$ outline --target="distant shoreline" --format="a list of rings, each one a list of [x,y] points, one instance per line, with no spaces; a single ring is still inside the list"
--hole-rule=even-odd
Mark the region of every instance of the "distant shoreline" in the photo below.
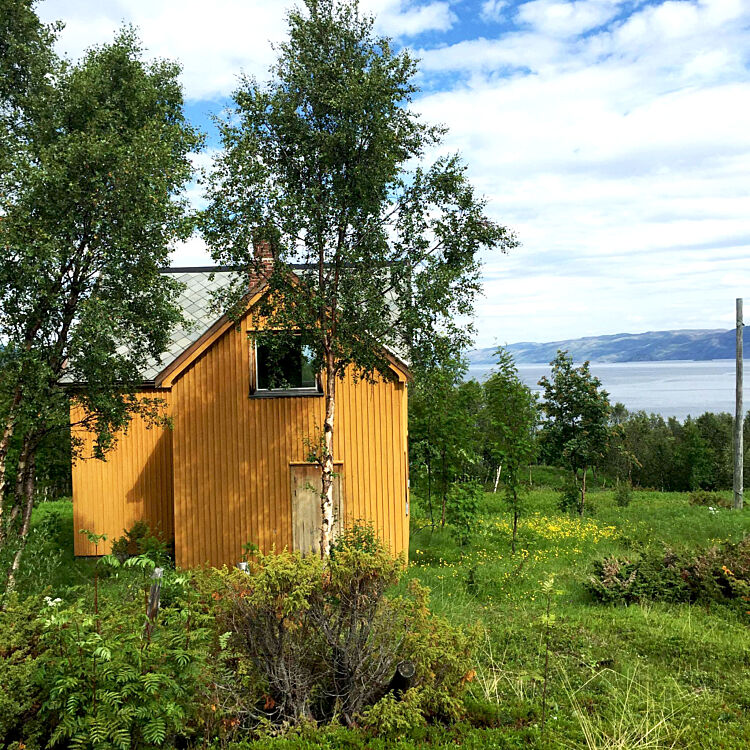
[[[617,364],[655,362],[713,362],[734,359],[736,344],[736,329],[722,330],[686,330],[654,331],[638,334],[625,333],[541,343],[529,342],[517,342],[504,347],[514,358],[516,364],[548,364],[556,355],[558,350],[565,350],[578,362],[588,361],[599,364]],[[497,346],[474,349],[468,355],[469,365],[492,365],[496,362],[495,353]],[[750,336],[745,332],[745,344],[750,346]]]
[[[615,366],[619,367],[629,365],[669,365],[692,364],[731,363],[734,365],[735,361],[734,357],[721,357],[709,359],[632,360],[622,361],[588,359],[586,360],[574,358],[575,364],[579,364],[585,361],[589,361],[591,365],[595,365],[599,367],[608,366]],[[516,358],[515,363],[518,367],[525,366],[550,366],[550,361],[517,360]],[[496,360],[489,360],[487,361],[471,361],[469,364],[469,369],[476,368],[486,368],[495,366],[497,364]],[[750,359],[750,355],[746,358]]]

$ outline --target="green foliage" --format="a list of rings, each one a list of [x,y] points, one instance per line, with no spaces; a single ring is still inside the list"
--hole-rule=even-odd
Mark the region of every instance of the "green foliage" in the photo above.
[[[130,607],[122,611],[121,604],[107,609],[101,616],[91,614],[82,602],[51,609],[44,621],[45,667],[50,691],[40,712],[54,728],[50,742],[97,748],[160,747],[189,732],[189,724],[195,710],[193,703],[207,657],[207,631],[201,622],[205,619],[186,599],[180,605],[161,612],[157,627],[145,634],[143,614]]]
[[[666,420],[659,415],[642,412],[628,412],[622,407],[616,428],[612,432],[610,447],[602,467],[614,479],[628,479],[636,486],[676,491],[712,491],[731,488],[733,483],[733,417],[729,414],[705,413],[696,418],[689,417],[682,423],[673,418]],[[750,438],[750,422],[745,422],[745,442],[747,454],[745,458],[746,483],[750,482],[750,449],[747,442]]]
[[[424,166],[425,153],[439,144],[442,130],[424,124],[410,105],[415,92],[416,63],[406,48],[396,53],[390,41],[374,34],[373,19],[361,15],[355,3],[336,0],[306,0],[303,8],[289,12],[289,39],[279,46],[279,55],[266,85],[245,77],[233,97],[234,107],[220,127],[224,149],[209,182],[210,206],[204,218],[204,234],[217,262],[254,270],[268,282],[271,293],[261,307],[272,328],[297,334],[312,349],[316,365],[340,376],[351,363],[365,377],[377,371],[389,375],[382,344],[413,354],[412,361],[428,361],[443,338],[438,332],[465,343],[468,337],[456,318],[470,313],[479,284],[478,250],[485,247],[503,251],[516,243],[508,231],[485,216],[485,202],[476,196],[459,159],[453,155]],[[272,272],[252,252],[260,240],[270,243],[274,259]],[[236,311],[248,284],[243,275],[224,302]],[[286,271],[288,261],[311,264],[316,271],[293,280]]]
[[[581,513],[581,494],[580,489],[572,473],[566,473],[565,480],[558,490],[558,507],[561,511],[566,513],[571,512]]]
[[[34,595],[23,600],[11,595],[0,613],[0,741],[5,746],[36,748],[58,745],[97,748],[146,748],[171,746],[177,737],[186,738],[193,732],[198,708],[195,698],[205,690],[209,660],[211,618],[196,606],[196,597],[184,576],[171,576],[163,581],[171,594],[171,603],[164,607],[150,629],[144,629],[143,581],[133,589],[119,581],[113,598],[99,596],[93,610],[82,598],[69,603],[59,597]]]
[[[605,607],[595,605],[581,583],[593,560],[614,557],[636,563],[644,549],[655,549],[654,565],[664,567],[663,543],[690,562],[690,553],[741,542],[748,522],[742,513],[708,512],[706,507],[690,505],[687,494],[637,491],[630,506],[618,508],[612,491],[591,491],[599,508],[597,520],[572,518],[555,513],[555,490],[533,488],[526,497],[528,512],[518,521],[522,550],[508,555],[509,522],[499,495],[486,493],[469,544],[459,548],[447,529],[415,533],[409,569],[385,597],[404,620],[409,643],[401,642],[399,657],[413,660],[417,669],[413,688],[404,695],[418,704],[426,723],[403,710],[398,715],[416,726],[381,738],[376,728],[356,718],[359,729],[341,727],[342,716],[328,703],[333,723],[284,728],[270,722],[264,709],[271,697],[226,622],[235,605],[226,575],[249,592],[253,576],[237,571],[196,571],[189,577],[200,580],[201,599],[191,604],[190,629],[206,614],[212,634],[200,646],[207,656],[193,697],[188,728],[170,741],[176,747],[199,745],[238,750],[306,750],[349,747],[361,750],[413,750],[417,747],[508,748],[538,747],[545,749],[586,746],[585,722],[594,727],[596,743],[628,748],[645,736],[666,737],[665,746],[746,749],[750,736],[746,719],[750,638],[742,591],[730,599],[704,595],[694,603],[641,597],[637,606]],[[53,727],[39,712],[49,690],[40,635],[51,607],[42,598],[68,609],[83,595],[91,599],[91,560],[72,559],[70,503],[42,503],[35,511],[34,527],[51,511],[65,513],[64,560],[50,592],[47,579],[26,582],[35,595],[8,605],[8,616],[0,621],[0,687],[2,718],[20,730],[0,739],[8,747],[18,738],[31,750],[45,746]],[[129,612],[143,616],[144,590],[149,584],[148,569],[100,564],[100,616],[105,637],[109,617]],[[546,728],[540,731],[544,669],[546,604],[542,586],[550,574],[564,594],[553,599],[554,626],[550,628]],[[190,588],[169,572],[162,583],[162,611],[155,627],[159,630],[165,610],[180,611]],[[720,566],[725,565],[739,581],[743,576],[736,552],[732,563],[725,553],[707,568],[718,572],[721,587],[730,580]],[[372,529],[352,529],[352,544],[360,550],[371,547]],[[456,697],[430,704],[430,684]],[[428,603],[419,594],[424,585],[433,591]],[[321,704],[313,700],[313,715],[324,716]],[[467,571],[473,570],[474,585],[467,590]],[[472,641],[469,652],[462,651],[461,639]],[[536,478],[554,474],[534,468]],[[261,719],[247,717],[248,704]],[[414,605],[422,598],[423,613]]]
[[[408,736],[417,728],[426,725],[426,720],[422,706],[423,700],[423,693],[418,689],[409,689],[402,699],[398,699],[391,692],[387,694],[372,706],[364,711],[361,716],[362,725],[367,729],[374,732],[377,736],[392,739]]]
[[[124,531],[123,536],[114,539],[111,546],[111,553],[121,564],[130,558],[143,555],[153,561],[155,565],[163,568],[173,566],[173,556],[170,549],[170,544],[163,540],[158,533],[153,533],[148,523],[144,521],[138,521],[129,529]]]
[[[278,352],[293,338],[310,351],[311,370],[322,373],[326,403],[325,448],[321,465],[324,496],[330,491],[334,449],[336,382],[348,372],[363,380],[394,379],[389,351],[403,352],[416,369],[429,369],[446,358],[446,351],[464,351],[471,339],[469,320],[480,285],[480,250],[505,251],[517,243],[509,231],[486,215],[486,200],[476,195],[458,155],[440,156],[431,164],[424,162],[441,143],[442,129],[426,125],[410,105],[415,93],[416,62],[405,47],[396,53],[389,39],[375,35],[373,18],[361,15],[358,4],[350,0],[307,0],[288,14],[289,32],[266,84],[246,77],[232,97],[234,106],[219,125],[223,148],[209,181],[209,206],[203,217],[204,234],[216,262],[242,269],[220,299],[234,318],[244,310],[248,285],[264,284],[266,292],[255,307],[265,326],[253,336],[261,347],[273,341]],[[303,264],[310,272],[290,275],[289,263]],[[324,554],[329,518],[322,518],[321,537]],[[272,258],[261,257],[260,246],[270,251]]]
[[[584,362],[579,368],[573,367],[573,358],[560,350],[551,364],[552,369],[550,378],[542,377],[538,383],[543,387],[542,408],[547,418],[542,428],[542,439],[548,455],[570,467],[578,482],[578,473],[581,472],[581,497],[579,512],[583,513],[585,506],[585,485],[587,469],[604,459],[610,438],[610,428],[609,424],[610,408],[607,392],[601,389],[601,382],[590,373],[589,362]]]
[[[732,508],[732,502],[719,493],[703,490],[699,490],[690,493],[688,502],[692,505],[702,506],[716,509],[721,508],[727,509]]]
[[[19,571],[16,583],[16,591],[25,595],[38,590],[40,580],[47,585],[53,585],[65,558],[63,551],[70,529],[64,510],[53,507],[42,514],[29,532],[27,548],[24,558],[24,564]],[[0,570],[7,571],[18,548],[18,540],[12,539],[10,543],[0,546]]]
[[[447,618],[436,615],[430,607],[430,590],[415,580],[409,582],[410,599],[400,601],[400,606],[405,615],[402,656],[414,662],[417,671],[412,686],[422,690],[421,704],[422,710],[428,718],[454,722],[463,716],[464,708],[462,698],[468,684],[474,679],[473,660],[479,637],[479,630],[475,623],[472,627],[466,628],[452,624]]]
[[[20,523],[0,526],[0,543],[9,539],[18,548],[9,580],[10,588],[28,535],[30,510],[36,500],[35,481],[40,478],[47,490],[59,480],[51,469],[55,462],[80,453],[81,439],[70,440],[70,382],[76,382],[75,401],[85,408],[81,421],[96,432],[94,454],[101,458],[114,442],[116,433],[138,412],[150,421],[162,419],[160,398],[135,398],[144,366],[166,350],[171,330],[182,318],[175,304],[181,285],[161,272],[175,241],[189,237],[192,229],[182,191],[194,172],[189,155],[201,146],[201,136],[184,120],[178,65],[164,61],[147,63],[134,30],[123,28],[111,43],[90,48],[77,63],[59,59],[53,51],[54,33],[35,20],[32,3],[11,2],[1,22],[12,36],[1,43],[18,57],[19,68],[0,63],[0,337],[0,433],[0,504],[8,498]],[[4,492],[14,474],[20,493]],[[41,473],[36,467],[37,454],[47,462]],[[22,85],[16,96],[8,82]]]
[[[68,377],[97,386],[78,393],[78,398],[98,416],[92,421],[103,429],[123,424],[124,415],[138,406],[126,397],[145,361],[164,350],[170,329],[180,316],[173,303],[179,287],[158,271],[167,261],[172,241],[189,231],[184,222],[185,203],[176,198],[193,171],[187,154],[200,146],[200,138],[183,118],[177,65],[165,62],[143,63],[143,52],[132,30],[123,30],[111,44],[91,49],[78,64],[51,66],[46,116],[33,123],[33,129],[8,178],[13,188],[3,192],[0,271],[3,313],[0,318],[9,370],[23,380],[23,401],[34,399],[39,418],[68,423],[50,411],[54,398],[64,362]]]
[[[493,463],[500,468],[500,477],[503,482],[505,499],[514,516],[512,546],[515,550],[517,522],[522,510],[522,497],[525,486],[525,471],[534,459],[537,449],[535,432],[538,419],[538,409],[535,394],[520,380],[512,355],[500,346],[496,353],[498,360],[498,371],[493,373],[484,384],[486,411],[486,449]]]
[[[23,744],[30,750],[45,747],[51,730],[42,720],[38,712],[45,693],[44,666],[44,648],[40,642],[44,628],[38,612],[55,603],[50,597],[34,596],[19,600],[18,594],[12,594],[0,610],[0,743],[3,747],[18,748]]]
[[[622,508],[627,507],[631,503],[633,496],[633,488],[629,481],[623,481],[618,483],[615,489],[614,496],[615,502],[617,506]]]
[[[456,541],[462,546],[466,544],[472,535],[474,526],[479,512],[480,503],[484,493],[480,484],[476,481],[470,482],[454,483],[448,492],[446,504],[446,520]]]
[[[427,519],[432,527],[445,522],[450,488],[456,482],[480,476],[485,433],[481,425],[483,419],[484,397],[482,388],[476,381],[462,382],[466,371],[466,362],[455,357],[443,362],[440,367],[417,371],[409,396],[409,409],[410,473],[415,488],[423,496]],[[438,510],[434,509],[435,500],[439,503]]]

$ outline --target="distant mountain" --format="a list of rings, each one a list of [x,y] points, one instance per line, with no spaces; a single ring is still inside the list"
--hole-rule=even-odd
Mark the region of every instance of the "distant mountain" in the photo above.
[[[587,360],[598,362],[615,362],[731,359],[735,357],[735,330],[699,330],[656,331],[637,334],[624,333],[543,343],[523,342],[511,344],[506,347],[513,355],[517,363],[549,363],[560,349],[568,351],[576,362]],[[495,363],[494,353],[495,346],[471,351],[468,358],[471,365],[490,365]],[[746,351],[750,343],[750,336],[746,331],[744,340]]]

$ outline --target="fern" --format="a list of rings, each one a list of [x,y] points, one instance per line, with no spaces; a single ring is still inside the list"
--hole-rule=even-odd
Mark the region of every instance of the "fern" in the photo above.
[[[162,747],[177,736],[188,734],[188,721],[194,714],[196,688],[205,668],[211,632],[202,625],[201,618],[208,618],[179,603],[163,609],[146,639],[143,626],[143,610],[134,596],[124,607],[122,601],[110,610],[100,610],[99,616],[93,618],[82,603],[57,612],[45,622],[49,683],[48,699],[42,709],[51,727],[50,745],[91,750],[125,750]],[[171,581],[172,590],[191,596],[185,584]],[[135,561],[128,567],[149,568],[143,560],[131,557]]]

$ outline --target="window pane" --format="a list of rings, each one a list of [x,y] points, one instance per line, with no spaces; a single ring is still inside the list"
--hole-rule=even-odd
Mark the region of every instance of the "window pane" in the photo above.
[[[302,387],[309,388],[316,388],[316,380],[312,362],[313,356],[312,350],[306,346],[301,348],[301,379]]]
[[[306,346],[303,351],[302,343],[298,340],[275,343],[271,346],[267,343],[257,345],[257,368],[258,380],[257,387],[262,390],[281,389],[316,388],[315,373],[311,364],[311,352]]]

